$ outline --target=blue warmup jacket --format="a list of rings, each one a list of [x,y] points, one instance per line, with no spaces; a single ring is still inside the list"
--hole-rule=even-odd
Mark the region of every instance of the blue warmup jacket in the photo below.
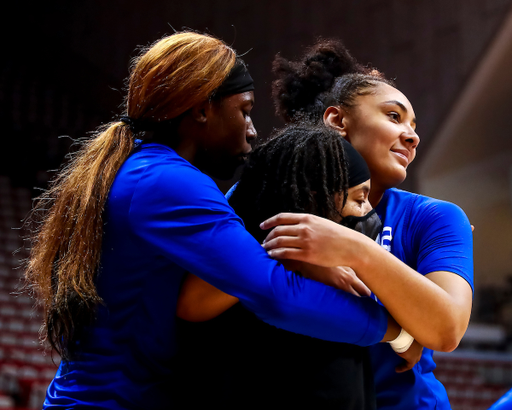
[[[121,167],[112,186],[105,212],[101,266],[97,279],[98,292],[105,302],[99,308],[96,322],[84,332],[76,347],[79,354],[74,361],[63,361],[47,392],[44,408],[159,409],[176,407],[179,360],[176,330],[175,308],[182,277],[188,271],[204,279],[225,292],[238,297],[243,305],[263,321],[283,329],[324,339],[366,346],[381,341],[387,326],[387,317],[384,308],[369,298],[360,298],[307,279],[285,270],[282,265],[271,259],[256,240],[248,234],[243,225],[213,181],[168,147],[152,142],[138,147]]]
[[[376,209],[384,226],[380,238],[380,244],[398,258],[415,270],[424,275],[437,271],[447,271],[462,276],[473,289],[473,255],[471,226],[464,212],[457,205],[396,189],[388,189]],[[432,357],[433,351],[425,348],[421,359],[410,372],[396,373],[394,368],[401,363],[402,359],[396,355],[388,344],[379,344],[370,347],[377,394],[377,409],[382,410],[414,410],[426,409],[447,410],[451,409],[446,392],[443,386],[434,376],[432,372],[436,367]]]
[[[512,410],[512,390],[510,390],[505,394],[495,403],[488,409],[490,410]]]

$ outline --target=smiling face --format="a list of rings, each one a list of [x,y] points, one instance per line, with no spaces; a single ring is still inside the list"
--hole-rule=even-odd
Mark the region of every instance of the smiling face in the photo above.
[[[211,102],[206,127],[196,159],[198,168],[220,179],[228,179],[232,178],[237,168],[244,163],[252,149],[250,144],[257,136],[250,114],[254,103],[254,93],[250,91],[225,97],[218,101]]]
[[[416,155],[416,148],[419,143],[419,138],[415,131],[416,125],[415,115],[412,106],[406,97],[398,90],[384,83],[378,83],[369,94],[355,97],[354,106],[348,109],[343,109],[339,107],[329,107],[324,117],[327,124],[337,129],[353,146],[364,158],[371,172],[372,189],[380,191],[399,185],[406,178],[408,165],[413,161]]]

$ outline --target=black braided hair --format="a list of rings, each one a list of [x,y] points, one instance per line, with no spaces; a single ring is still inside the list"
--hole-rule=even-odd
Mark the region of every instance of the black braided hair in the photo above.
[[[382,73],[375,69],[360,65],[339,40],[334,39],[324,40],[320,39],[317,43],[308,49],[303,57],[297,61],[290,61],[277,54],[273,63],[273,73],[277,77],[272,84],[272,93],[277,114],[283,117],[286,122],[301,120],[306,120],[316,122],[320,121],[326,108],[331,105],[342,105],[348,107],[352,105],[355,97],[367,93],[380,82],[395,86],[392,82],[384,77]]]
[[[229,201],[238,215],[242,218],[248,231],[261,242],[267,234],[258,227],[261,222],[281,212],[305,212],[332,219],[339,215],[336,205],[335,194],[339,194],[345,205],[348,187],[348,176],[346,159],[340,135],[335,131],[323,125],[313,125],[302,122],[292,124],[275,132],[271,139],[254,150],[236,188]]]

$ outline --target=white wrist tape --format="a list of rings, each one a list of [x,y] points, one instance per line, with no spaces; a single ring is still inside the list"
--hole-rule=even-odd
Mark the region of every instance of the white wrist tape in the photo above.
[[[388,342],[393,350],[397,353],[403,353],[408,350],[414,341],[414,338],[409,334],[402,328],[397,338],[393,340]]]

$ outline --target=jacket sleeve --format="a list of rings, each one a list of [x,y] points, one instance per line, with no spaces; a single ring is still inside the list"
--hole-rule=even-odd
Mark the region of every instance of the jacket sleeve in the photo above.
[[[148,167],[138,184],[130,205],[129,223],[133,231],[151,250],[168,259],[227,293],[239,298],[241,303],[264,321],[279,328],[327,340],[350,343],[364,346],[374,344],[381,340],[387,328],[387,315],[385,309],[369,298],[361,298],[307,279],[285,270],[281,264],[271,259],[260,245],[245,229],[241,220],[235,213],[213,181],[192,166],[183,165],[178,167]]]

